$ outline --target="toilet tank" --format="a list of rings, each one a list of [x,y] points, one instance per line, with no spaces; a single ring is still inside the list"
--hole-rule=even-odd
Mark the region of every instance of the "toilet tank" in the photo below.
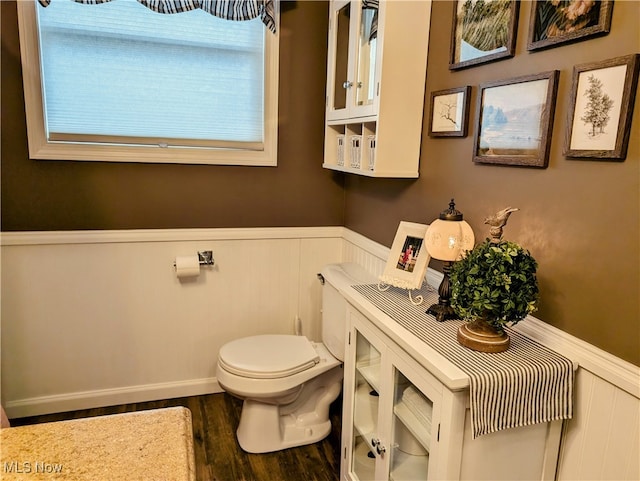
[[[377,283],[376,279],[359,265],[351,263],[344,263],[340,264],[331,264],[324,267],[321,272],[324,282],[322,292],[322,342],[336,358],[342,361],[344,360],[347,323],[346,313],[347,309],[347,302],[340,292],[349,289],[351,285],[358,284]]]

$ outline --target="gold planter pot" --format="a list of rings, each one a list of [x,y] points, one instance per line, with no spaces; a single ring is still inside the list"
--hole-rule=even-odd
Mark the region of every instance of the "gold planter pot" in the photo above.
[[[470,349],[482,352],[495,353],[504,352],[509,348],[510,342],[510,338],[504,331],[500,332],[496,329],[484,319],[479,318],[464,324],[459,329],[457,335],[457,339],[460,344]]]

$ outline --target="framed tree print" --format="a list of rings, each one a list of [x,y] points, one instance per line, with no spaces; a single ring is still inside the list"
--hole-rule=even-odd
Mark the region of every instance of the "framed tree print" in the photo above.
[[[558,0],[554,1],[542,0],[532,1],[527,49],[529,51],[547,48],[606,34],[610,32],[613,5],[614,1],[604,1],[598,0],[578,2],[580,1]]]
[[[453,21],[450,51],[450,60],[449,69],[456,70],[506,58],[513,57],[515,50],[518,15],[520,2],[511,0],[457,0],[453,2]]]
[[[466,137],[468,129],[468,123],[467,119],[470,101],[471,86],[467,86],[445,90],[431,92],[431,114],[429,124],[429,135],[432,137]]]
[[[485,83],[480,85],[478,94],[474,143],[474,162],[479,163],[547,168],[548,159],[555,107],[559,71],[555,70],[538,74]]]
[[[602,61],[575,66],[573,70],[571,102],[565,139],[564,155],[568,157],[624,161],[626,157],[639,72],[640,54],[635,54]]]

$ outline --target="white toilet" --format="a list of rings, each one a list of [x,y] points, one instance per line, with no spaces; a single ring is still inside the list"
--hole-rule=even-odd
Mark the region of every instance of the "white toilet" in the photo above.
[[[346,324],[346,302],[338,290],[359,283],[371,281],[360,267],[353,264],[335,264],[326,266],[319,277],[323,280],[322,299],[322,343],[312,342],[303,336],[289,335],[261,335],[237,339],[226,344],[220,349],[217,366],[217,380],[226,391],[244,400],[237,438],[242,449],[251,453],[265,453],[316,442],[326,437],[331,430],[329,415],[329,406],[339,395],[342,387]]]

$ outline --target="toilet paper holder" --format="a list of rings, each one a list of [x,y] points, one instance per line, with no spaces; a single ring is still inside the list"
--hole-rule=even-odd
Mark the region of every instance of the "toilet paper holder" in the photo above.
[[[202,265],[206,265],[213,266],[215,262],[213,258],[213,252],[209,250],[205,251],[198,251],[199,264]]]
[[[201,266],[213,266],[215,263],[213,256],[213,252],[209,250],[205,251],[199,251],[197,252],[199,264]],[[173,267],[176,268],[176,263],[174,260],[173,265]]]

